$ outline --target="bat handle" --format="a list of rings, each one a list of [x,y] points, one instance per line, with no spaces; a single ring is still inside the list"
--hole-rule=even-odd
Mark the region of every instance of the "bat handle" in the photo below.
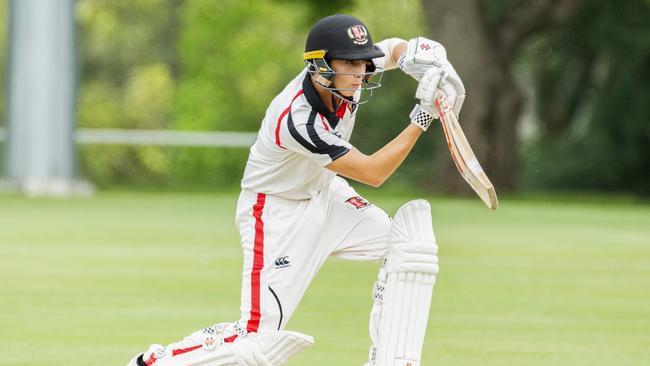
[[[437,89],[435,94],[436,106],[438,107],[438,111],[441,116],[445,113],[453,112],[452,111],[451,107],[449,104],[448,99],[446,95],[441,89]]]

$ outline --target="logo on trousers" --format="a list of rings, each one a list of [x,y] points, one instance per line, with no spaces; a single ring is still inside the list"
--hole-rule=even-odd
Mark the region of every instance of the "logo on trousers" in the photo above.
[[[275,260],[275,267],[276,269],[289,267],[290,265],[289,257],[287,256],[282,256],[284,257],[280,257]]]

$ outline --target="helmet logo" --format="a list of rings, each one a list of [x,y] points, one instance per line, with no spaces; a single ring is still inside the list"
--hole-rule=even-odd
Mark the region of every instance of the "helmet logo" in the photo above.
[[[368,41],[367,34],[368,34],[364,26],[362,25],[356,25],[348,28],[347,32],[349,37],[351,38],[354,44],[359,45],[363,45],[367,43]]]

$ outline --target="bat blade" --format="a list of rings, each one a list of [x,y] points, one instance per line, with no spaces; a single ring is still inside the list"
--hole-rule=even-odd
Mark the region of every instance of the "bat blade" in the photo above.
[[[443,129],[452,158],[458,170],[463,178],[477,194],[487,207],[493,210],[497,209],[499,205],[497,196],[494,187],[483,170],[468,142],[457,119],[450,106],[445,94],[439,90],[436,93],[435,106],[438,111]]]

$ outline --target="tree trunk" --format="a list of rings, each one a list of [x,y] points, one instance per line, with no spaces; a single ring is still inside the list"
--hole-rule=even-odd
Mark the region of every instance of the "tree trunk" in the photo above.
[[[498,192],[514,190],[517,167],[517,151],[516,126],[522,106],[522,95],[510,72],[508,62],[493,31],[485,24],[479,4],[476,0],[457,0],[452,2],[444,0],[422,1],[430,31],[429,36],[445,46],[450,60],[463,80],[466,88],[467,94],[460,117],[461,125],[475,153]],[[437,178],[443,191],[451,193],[471,193],[469,186],[463,181],[452,162],[445,143],[441,147]]]
[[[481,0],[422,0],[432,38],[443,44],[447,48],[448,57],[465,83],[467,94],[460,118],[460,122],[475,153],[499,193],[515,190],[518,167],[518,148],[516,132],[522,106],[523,96],[515,81],[510,69],[517,49],[532,35],[567,21],[576,11],[583,0],[514,0],[507,2],[507,7],[503,8],[498,21],[488,22],[482,4],[488,4]],[[455,193],[470,193],[470,189],[455,170],[447,151],[439,151],[441,159],[438,169],[438,178],[443,191]]]

